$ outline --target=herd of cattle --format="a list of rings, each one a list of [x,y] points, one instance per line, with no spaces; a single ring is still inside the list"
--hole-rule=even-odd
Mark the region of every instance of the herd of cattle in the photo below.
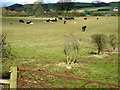
[[[74,17],[64,17],[66,18],[58,17],[60,18],[50,19],[45,20],[45,22],[57,22],[59,20],[64,20],[64,22],[62,23],[66,24],[67,22],[67,20],[74,20]],[[33,23],[34,22],[30,21],[25,22],[24,20],[20,19],[19,22],[20,23],[33,24]],[[82,31],[84,32],[86,30],[87,26],[82,26]],[[86,18],[82,18],[85,20],[89,19],[85,17]],[[96,18],[97,21],[99,18]],[[13,24],[11,23],[10,23],[11,25]],[[76,23],[75,21],[74,23]]]

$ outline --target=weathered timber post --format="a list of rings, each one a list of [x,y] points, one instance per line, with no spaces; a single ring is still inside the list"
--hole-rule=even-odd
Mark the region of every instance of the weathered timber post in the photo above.
[[[10,90],[14,90],[12,89],[16,90],[17,86],[17,67],[15,66],[11,66],[10,71],[11,69],[10,80]]]

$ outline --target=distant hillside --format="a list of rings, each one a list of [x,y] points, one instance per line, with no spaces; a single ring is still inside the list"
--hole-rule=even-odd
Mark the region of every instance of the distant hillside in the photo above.
[[[113,8],[116,7],[119,7],[120,9],[120,2],[112,2],[108,4]]]
[[[109,6],[105,6],[107,7],[92,7],[84,8],[73,10],[70,11],[73,12],[75,11],[78,12],[91,11],[97,11],[99,9],[110,9],[108,10],[112,11],[112,8]]]
[[[5,8],[8,10],[14,11],[18,11],[18,12],[22,10],[24,9],[22,9],[24,5],[20,4],[15,4],[7,7]]]
[[[70,4],[75,5],[71,8],[70,6],[70,10],[75,9],[87,8],[92,7],[100,7],[112,5],[112,2],[111,4],[103,3],[103,2],[98,4],[90,3],[86,3],[74,2],[70,2]],[[36,4],[29,4],[23,5],[19,4],[15,4],[13,5],[12,5],[6,8],[6,9],[14,11],[23,11],[24,9],[24,12],[26,8],[27,9],[32,10],[30,8],[34,7]],[[49,9],[54,11],[55,9],[55,11],[59,9],[60,7],[62,5],[65,4],[63,5],[67,4],[66,5],[69,3],[63,3],[62,2],[60,6],[60,3],[59,4],[57,3],[51,3],[47,4],[42,4],[42,5],[44,9],[44,6],[48,8]],[[40,3],[39,5],[41,5]],[[63,6],[63,8],[64,8],[64,7]]]
[[[103,16],[104,14],[111,13],[113,16],[118,15],[116,11],[115,13],[113,10],[113,8],[118,7],[118,2],[105,3],[103,2],[97,4],[95,3],[85,3],[75,2],[71,2],[69,3],[57,3],[41,4],[43,3],[39,4],[28,4],[24,5],[20,4],[16,4],[6,7],[5,6],[3,10],[2,11],[4,16],[34,16],[38,17],[41,16],[45,16],[45,15],[50,17],[53,16],[64,16],[68,15],[69,17],[69,15],[74,16],[72,15],[77,16],[85,16],[86,14],[90,14],[94,16],[100,15],[98,16]],[[101,9],[99,12],[98,9]],[[73,14],[68,14],[71,13]],[[106,10],[108,11],[105,11]],[[105,12],[102,12],[103,11]]]

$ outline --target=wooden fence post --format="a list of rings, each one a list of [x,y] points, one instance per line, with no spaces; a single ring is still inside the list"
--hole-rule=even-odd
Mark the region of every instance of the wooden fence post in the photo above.
[[[16,90],[17,86],[17,67],[15,66],[11,66],[10,68],[11,72],[10,77],[10,90],[14,90],[12,89]]]

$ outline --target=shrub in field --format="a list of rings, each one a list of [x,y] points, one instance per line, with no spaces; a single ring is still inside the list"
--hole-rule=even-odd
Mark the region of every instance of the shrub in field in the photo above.
[[[64,53],[66,56],[66,63],[69,64],[77,62],[76,61],[77,56],[79,49],[79,44],[80,40],[75,37],[68,37],[66,41],[65,42]]]
[[[0,45],[2,48],[0,53],[2,53],[2,58],[4,59],[8,58],[6,59],[13,59],[15,56],[12,51],[12,49],[10,45],[11,44],[7,42],[6,39],[6,33],[3,33],[1,36],[2,39]]]
[[[1,39],[0,45],[1,49],[0,53],[2,56],[2,69],[3,67],[2,72],[2,77],[7,77],[8,78],[10,74],[8,72],[10,67],[14,61],[13,60],[15,59],[15,55],[13,51],[12,50],[10,43],[7,42],[6,37],[6,33],[2,33],[4,34],[0,35]]]
[[[98,49],[98,54],[102,54],[104,50],[104,48],[105,48],[108,41],[108,39],[107,35],[103,34],[95,34],[91,36],[93,41],[96,45]]]
[[[117,42],[117,37],[114,35],[110,35],[109,38],[109,42],[112,47],[113,50],[115,50]]]

